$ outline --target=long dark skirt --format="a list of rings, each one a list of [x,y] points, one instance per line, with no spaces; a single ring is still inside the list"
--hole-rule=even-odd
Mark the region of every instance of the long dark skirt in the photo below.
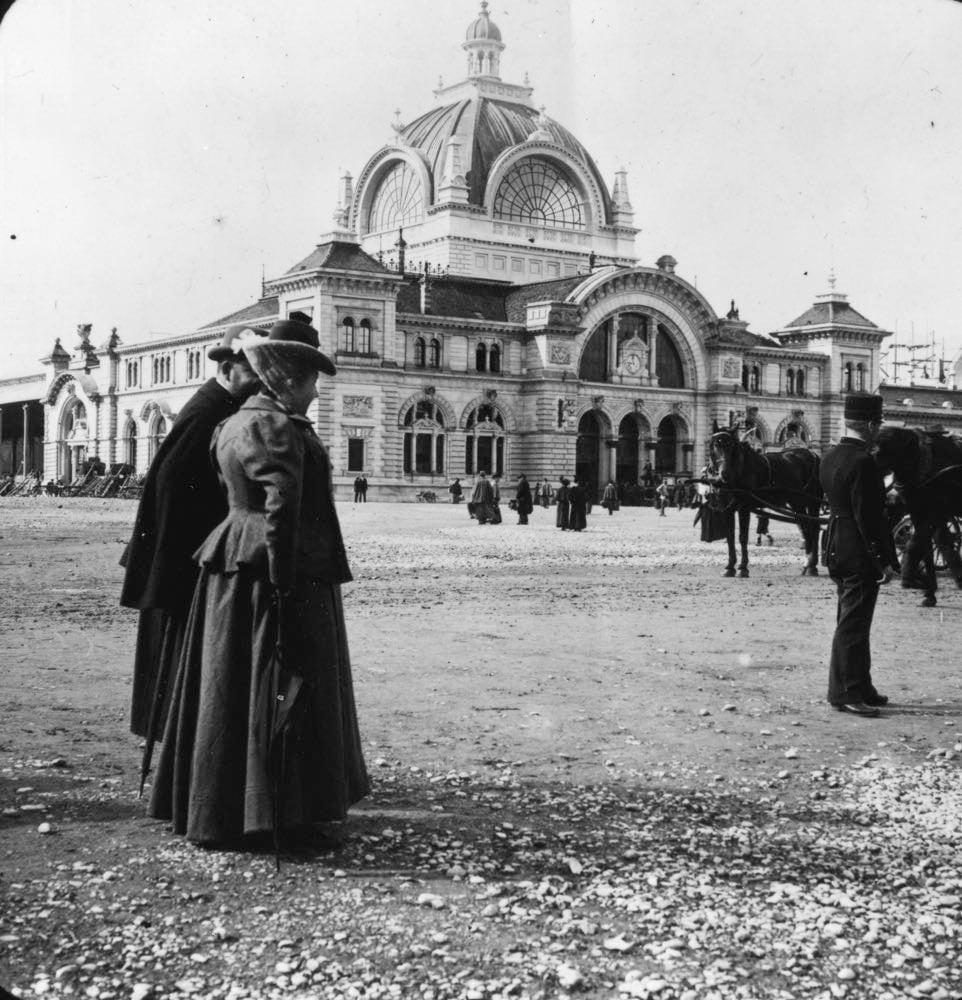
[[[180,658],[186,626],[186,614],[174,616],[161,609],[150,608],[140,611],[134,665],[131,710],[131,731],[144,738],[150,734],[156,741],[162,737],[167,717],[171,691]]]
[[[568,500],[560,499],[557,501],[556,520],[556,527],[567,530],[569,526],[570,503]]]
[[[247,834],[274,830],[274,781],[263,738],[265,706],[270,703],[263,696],[275,650],[276,624],[268,582],[247,571],[225,574],[203,572],[196,589],[148,811],[151,816],[172,821],[174,831],[200,843],[230,841]],[[304,679],[285,744],[280,829],[291,830],[324,820],[343,820],[349,807],[365,796],[369,789],[358,729],[340,587],[308,580],[285,605],[282,644],[287,667],[303,674]]]

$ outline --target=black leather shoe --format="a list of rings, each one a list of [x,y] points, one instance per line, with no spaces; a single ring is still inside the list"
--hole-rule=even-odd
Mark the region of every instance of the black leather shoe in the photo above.
[[[877,692],[864,698],[864,704],[874,707],[881,707],[887,705],[889,701],[888,697]]]
[[[880,713],[878,708],[863,702],[854,702],[837,704],[833,706],[837,711],[851,714],[867,718],[879,717]]]

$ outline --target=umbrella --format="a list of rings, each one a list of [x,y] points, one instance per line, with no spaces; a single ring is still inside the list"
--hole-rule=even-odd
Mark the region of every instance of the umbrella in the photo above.
[[[275,642],[270,661],[260,680],[260,688],[257,699],[257,715],[255,741],[267,760],[272,786],[273,814],[273,837],[277,870],[280,866],[281,829],[284,813],[283,793],[286,762],[287,737],[293,724],[295,711],[304,681],[303,676],[289,665],[284,655],[283,641],[284,599],[278,590],[274,595],[273,608],[275,631]]]

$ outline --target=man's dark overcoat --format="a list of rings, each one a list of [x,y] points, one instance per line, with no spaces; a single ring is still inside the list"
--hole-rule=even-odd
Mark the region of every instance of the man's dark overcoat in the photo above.
[[[881,474],[865,443],[859,439],[843,437],[835,448],[829,450],[820,462],[820,481],[830,508],[830,517],[823,543],[824,561],[838,590],[837,623],[831,650],[828,700],[836,705],[863,701],[876,695],[871,676],[870,631],[884,566],[899,567],[885,511],[885,492]]]
[[[161,655],[165,635],[172,621],[180,632],[186,620],[199,571],[192,557],[209,533],[226,516],[227,504],[208,451],[215,426],[237,411],[240,403],[213,377],[185,404],[153,460],[147,474],[132,535],[121,561],[126,570],[120,601],[121,605],[142,610],[133,678],[131,728],[134,733],[145,736],[165,657]]]

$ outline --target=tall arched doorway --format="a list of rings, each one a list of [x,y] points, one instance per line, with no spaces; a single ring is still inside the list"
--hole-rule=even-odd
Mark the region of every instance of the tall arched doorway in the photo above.
[[[623,418],[619,426],[616,460],[616,481],[620,484],[637,485],[639,478],[641,465],[640,450],[642,443],[638,421],[634,416],[629,414]]]
[[[127,421],[124,431],[124,463],[131,467],[131,471],[135,472],[137,468],[137,424],[132,418]]]
[[[60,434],[59,474],[63,482],[72,482],[77,476],[87,457],[88,438],[87,415],[86,408],[81,400],[73,397],[64,409],[61,417]]]
[[[586,412],[579,421],[576,448],[575,478],[588,484],[590,489],[595,490],[600,486],[604,472],[601,460],[603,429],[598,415],[593,412]]]

